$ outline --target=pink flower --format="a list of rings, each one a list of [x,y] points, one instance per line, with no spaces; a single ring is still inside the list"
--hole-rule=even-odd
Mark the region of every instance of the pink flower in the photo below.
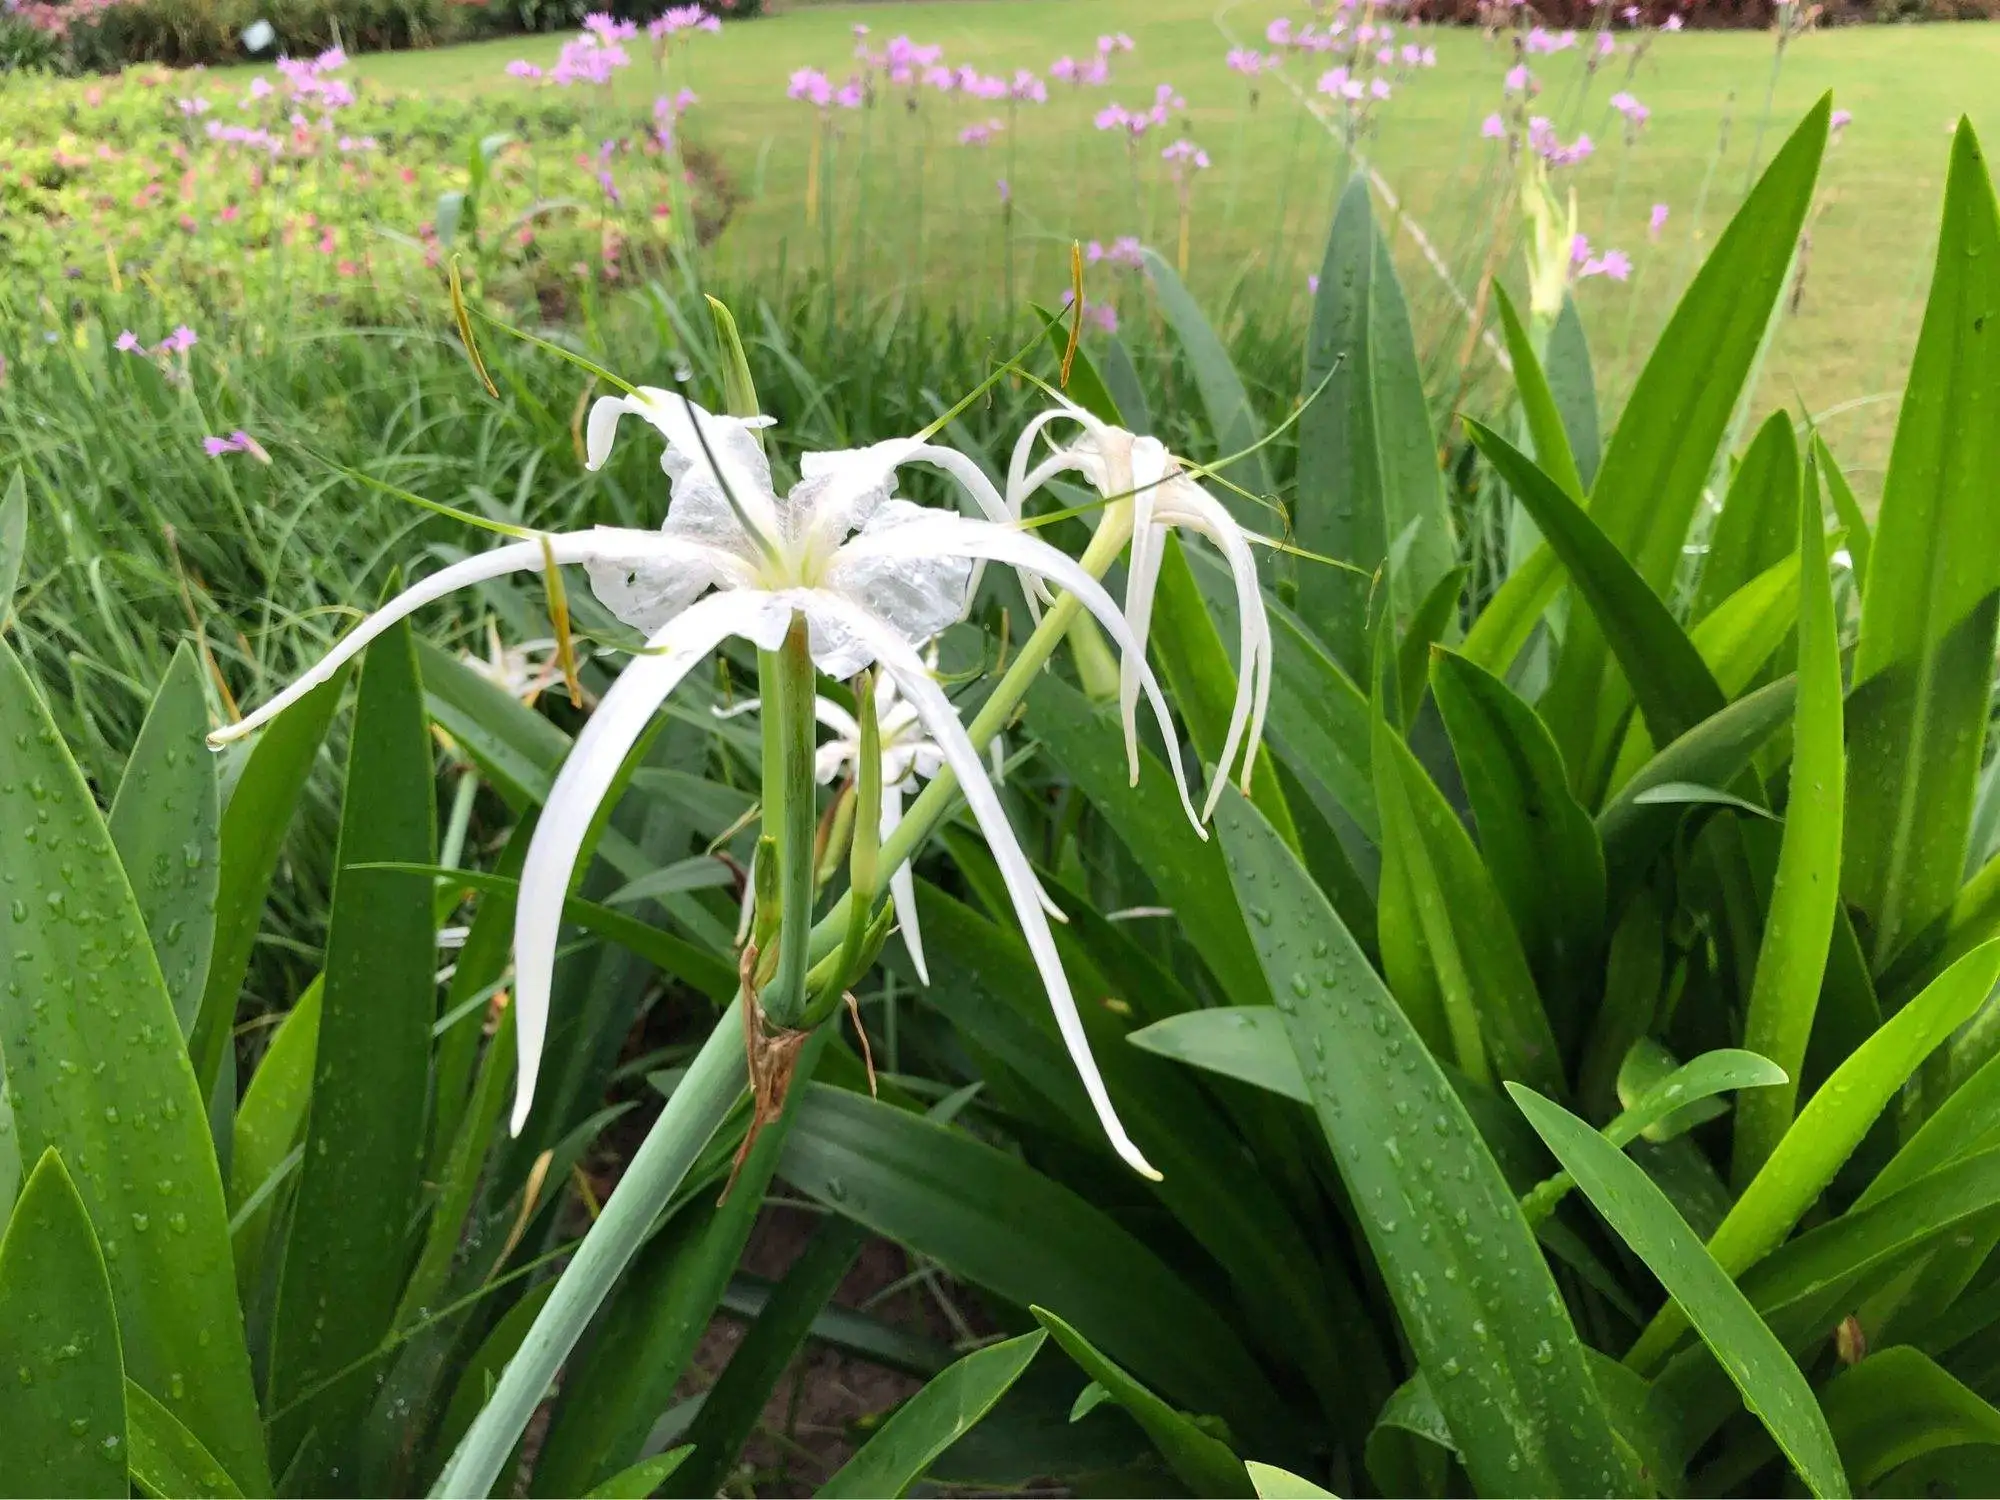
[[[1179,139],[1161,150],[1161,158],[1181,166],[1189,166],[1194,170],[1205,170],[1211,165],[1207,153],[1190,140]]]
[[[336,236],[332,230],[328,229],[323,232],[317,246],[318,252],[324,255],[333,255],[337,248]]]
[[[1599,32],[1595,44],[1595,51],[1598,57],[1610,57],[1616,50],[1616,42],[1609,32]]]
[[[1317,273],[1309,273],[1306,279],[1309,293],[1316,296],[1320,283],[1320,279]]]
[[[248,89],[248,98],[241,107],[248,107],[249,100],[260,100],[269,96],[274,90],[268,79],[260,75],[251,82]]]
[[[1524,65],[1517,64],[1507,72],[1503,80],[1505,91],[1512,93],[1524,93],[1538,90],[1538,86],[1530,70]]]
[[[1289,17],[1281,17],[1269,23],[1265,34],[1267,42],[1274,46],[1282,47],[1292,45],[1292,23]]]
[[[1577,273],[1579,279],[1602,275],[1619,282],[1628,281],[1632,268],[1630,259],[1623,251],[1612,249],[1604,252],[1601,257],[1593,256],[1586,260]]]
[[[1656,240],[1668,221],[1669,211],[1668,205],[1662,202],[1653,204],[1649,217],[1649,236]]]
[[[208,113],[211,107],[208,100],[202,97],[179,99],[178,104],[180,112],[186,117],[194,117]]]
[[[516,59],[507,64],[505,71],[508,75],[517,78],[533,80],[543,78],[543,70],[538,66],[525,60]]]
[[[1056,59],[1050,66],[1048,70],[1050,76],[1060,81],[1076,83],[1078,75],[1078,65],[1073,58],[1066,55]]]
[[[1387,101],[1391,96],[1391,85],[1384,79],[1377,77],[1370,82],[1369,91],[1372,98],[1378,101]]]
[[[1580,233],[1572,235],[1571,244],[1571,261],[1573,265],[1582,265],[1590,259],[1592,251],[1587,237]]]
[[[336,46],[321,53],[315,60],[315,66],[322,71],[333,71],[346,65],[347,57],[343,49]]]
[[[1570,146],[1562,145],[1547,117],[1535,116],[1530,118],[1528,138],[1530,146],[1552,166],[1558,167],[1575,165],[1594,153],[1594,144],[1588,134],[1580,134]]]
[[[1094,127],[1100,131],[1104,131],[1127,128],[1132,124],[1134,117],[1122,106],[1116,103],[1112,103],[1096,113],[1093,119]]]
[[[1683,18],[1677,13],[1671,15],[1662,26],[1662,30],[1668,32],[1678,32],[1683,29]]]
[[[1134,50],[1134,40],[1127,34],[1121,32],[1111,35],[1100,35],[1097,45],[1100,55],[1106,55],[1115,51],[1128,52]]]
[[[1096,87],[1105,85],[1109,80],[1109,68],[1105,57],[1099,56],[1092,59],[1084,68],[1078,80],[1082,85]]]
[[[221,221],[227,223],[236,221],[240,212],[238,206],[232,203],[224,206],[219,215]]]
[[[1083,306],[1083,322],[1108,334],[1115,334],[1119,326],[1115,308],[1108,304],[1094,302],[1086,297]],[[1060,304],[1066,309],[1074,305],[1075,298],[1073,289],[1065,288]]]
[[[1483,121],[1481,127],[1481,137],[1492,139],[1503,139],[1507,137],[1508,131],[1505,122],[1499,113],[1491,113]]]
[[[959,134],[958,138],[960,145],[983,146],[989,143],[993,137],[1005,129],[1004,123],[997,119],[990,119],[982,124],[978,123],[965,127]]]
[[[1017,69],[1009,89],[1010,96],[1016,101],[1040,104],[1046,102],[1048,96],[1046,86],[1038,75],[1028,69]]]
[[[271,461],[269,454],[258,442],[242,429],[237,429],[227,437],[208,436],[203,439],[203,449],[208,456],[219,457],[232,453],[247,453],[259,461],[269,465]]]
[[[922,75],[923,83],[941,92],[949,92],[955,87],[957,75],[949,67],[933,65],[925,68]]]
[[[1621,91],[1611,96],[1609,101],[1610,106],[1624,117],[1631,126],[1636,127],[1643,125],[1650,117],[1650,110],[1627,91]]]
[[[139,340],[131,330],[127,329],[121,332],[114,344],[114,348],[119,352],[136,354],[143,352],[143,348]]]
[[[1835,131],[1841,130],[1851,122],[1852,116],[1850,112],[1844,109],[1835,109],[1830,116],[1830,128]]]
[[[1000,178],[995,180],[999,199],[1003,205],[1011,202],[1011,189],[1008,179]]]
[[[833,94],[833,103],[844,109],[857,109],[863,106],[866,96],[864,87],[859,81],[851,79]]]
[[[198,343],[198,337],[188,325],[181,324],[160,343],[155,353],[184,354]]]
[[[820,70],[808,67],[796,70],[790,76],[787,91],[788,98],[805,101],[824,109],[832,101],[833,90],[830,82]]]
[[[348,259],[342,259],[337,262],[336,270],[338,275],[344,278],[353,278],[359,274],[359,268],[356,262]]]
[[[1226,66],[1231,70],[1248,77],[1254,77],[1262,70],[1264,63],[1262,55],[1252,49],[1235,48],[1230,50],[1225,57]]]

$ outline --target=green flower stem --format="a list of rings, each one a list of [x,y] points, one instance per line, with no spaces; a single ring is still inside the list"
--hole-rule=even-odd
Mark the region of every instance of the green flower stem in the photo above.
[[[975,749],[983,750],[1004,727],[1082,611],[1081,600],[1065,592],[1054,601],[968,727],[968,735]],[[958,790],[958,780],[949,766],[944,766],[913,801],[896,829],[880,846],[878,870],[895,871],[914,854],[948,811]],[[1123,551],[1131,533],[1128,505],[1116,505],[1106,508],[1103,519],[1079,563],[1094,578],[1101,578]],[[813,929],[811,953],[816,961],[837,950],[845,934],[850,896],[844,895]]]
[[[765,826],[779,837],[782,919],[776,975],[760,996],[760,1004],[774,1026],[796,1029],[804,1016],[812,915],[816,816],[813,773],[815,676],[804,618],[797,615],[774,664],[776,695],[763,700],[779,711],[767,715],[765,732]],[[776,766],[770,761],[775,736]]]
[[[560,1279],[498,1383],[429,1494],[433,1497],[486,1497],[550,1383],[743,1089],[746,1077],[738,998],[718,1021]]]

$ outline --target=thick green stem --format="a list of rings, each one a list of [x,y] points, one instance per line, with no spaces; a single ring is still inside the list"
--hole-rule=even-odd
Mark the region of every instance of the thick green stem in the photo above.
[[[1081,601],[1070,593],[1059,594],[966,730],[974,748],[982,751],[1007,723],[1081,611]],[[899,825],[880,848],[878,869],[892,872],[912,857],[950,807],[960,785],[950,766],[944,766],[911,804]],[[1094,579],[1102,577],[1130,539],[1130,522],[1124,506],[1108,507],[1104,518],[1079,563]],[[845,934],[849,899],[845,894],[812,931],[812,955],[816,960],[834,951]]]
[[[746,1078],[738,1000],[719,1019],[562,1276],[494,1390],[430,1492],[433,1497],[486,1497],[554,1377],[741,1092]]]
[[[765,753],[770,756],[775,736],[778,765],[764,767],[766,828],[778,834],[782,920],[776,974],[759,998],[763,1011],[775,1026],[795,1030],[803,1017],[811,935],[816,818],[813,771],[815,674],[809,651],[807,625],[797,615],[775,662],[776,696],[767,698],[766,728]]]

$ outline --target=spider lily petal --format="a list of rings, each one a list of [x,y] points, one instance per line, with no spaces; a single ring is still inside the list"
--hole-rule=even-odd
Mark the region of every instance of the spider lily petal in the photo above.
[[[594,817],[626,757],[665,698],[727,636],[742,635],[768,650],[781,645],[792,611],[769,593],[729,590],[696,603],[657,632],[620,675],[579,734],[552,787],[536,826],[521,873],[515,935],[516,988],[514,1001],[519,1062],[511,1130],[518,1135],[530,1112],[547,1025],[555,954],[565,898],[580,850]]]
[[[918,923],[913,870],[910,861],[904,861],[890,876],[890,885],[892,904],[906,949],[920,982],[928,988],[930,981]],[[902,787],[885,784],[883,788],[879,832],[881,839],[886,841],[900,823],[902,815]]]
[[[1206,836],[1187,789],[1176,730],[1156,679],[1144,660],[1144,648],[1101,585],[1070,557],[1036,538],[1011,528],[940,514],[860,537],[844,548],[832,571],[832,577],[861,559],[898,556],[918,557],[948,553],[1006,563],[1043,577],[1076,595],[1113,637],[1134,669],[1135,696],[1142,687],[1154,710],[1181,798],[1191,821]],[[1128,715],[1127,736],[1130,777],[1136,783],[1139,773],[1135,720]]]
[[[209,744],[216,749],[261,727],[325,681],[386,630],[424,606],[462,588],[514,572],[542,570],[547,560],[542,541],[536,540],[505,545],[449,565],[407,589],[365,619],[299,680],[246,718],[210,733]],[[652,561],[711,567],[734,563],[712,547],[660,534],[619,528],[598,528],[591,531],[551,535],[546,539],[557,563]]]
[[[1147,1162],[1120,1123],[1092,1057],[1079,1013],[1042,907],[1040,884],[1011,827],[981,759],[951,705],[914,648],[874,616],[838,596],[826,592],[808,606],[808,612],[825,612],[874,649],[878,661],[894,678],[901,694],[914,708],[957,777],[977,823],[986,838],[1047,991],[1057,1024],[1099,1120],[1119,1155],[1142,1174],[1157,1180],[1160,1174]]]
[[[586,467],[595,472],[606,461],[619,421],[628,412],[650,423],[668,439],[661,466],[675,481],[677,495],[682,483],[715,487],[744,510],[752,525],[767,539],[777,539],[781,531],[769,467],[754,430],[772,424],[771,417],[740,418],[710,413],[678,392],[654,387],[639,387],[631,396],[599,398],[590,411],[586,433]]]

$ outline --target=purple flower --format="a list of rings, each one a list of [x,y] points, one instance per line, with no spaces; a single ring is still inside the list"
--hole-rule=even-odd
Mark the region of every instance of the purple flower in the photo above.
[[[208,113],[210,109],[209,101],[204,97],[182,98],[178,102],[180,111],[184,116],[193,117]]]
[[[983,146],[989,143],[993,137],[1005,129],[1004,123],[997,119],[990,119],[986,122],[972,124],[962,129],[958,137],[960,145]]]
[[[1580,233],[1572,235],[1570,257],[1572,265],[1582,265],[1590,259],[1592,253],[1590,244],[1586,236]]]
[[[1645,124],[1650,115],[1650,110],[1627,91],[1621,91],[1612,95],[1609,101],[1610,106],[1624,117],[1631,126],[1636,127]]]
[[[1508,131],[1502,116],[1496,112],[1488,115],[1483,121],[1481,127],[1481,137],[1492,139],[1503,139],[1507,137]]]
[[[796,70],[790,75],[786,97],[807,102],[824,109],[832,100],[833,88],[826,76],[818,69],[807,67]]]
[[[1269,23],[1265,34],[1267,42],[1274,46],[1283,47],[1293,44],[1292,23],[1289,17],[1281,17]]]
[[[1503,81],[1505,90],[1511,93],[1525,93],[1538,88],[1533,75],[1525,65],[1517,64],[1506,73]]]
[[[1128,34],[1120,32],[1110,35],[1101,35],[1098,39],[1098,50],[1101,55],[1107,55],[1115,51],[1128,52],[1134,50],[1135,43]]]
[[[925,84],[941,92],[950,92],[956,84],[957,76],[952,69],[939,65],[931,65],[923,70],[922,79]]]
[[[1162,83],[1156,86],[1154,109],[1156,114],[1162,110],[1169,107],[1175,110],[1186,110],[1186,100],[1176,92],[1170,83]]]
[[[1162,158],[1179,166],[1191,166],[1193,170],[1205,170],[1211,165],[1207,153],[1190,140],[1180,139],[1163,148],[1160,154]]]
[[[1612,249],[1604,252],[1602,256],[1593,256],[1584,261],[1577,273],[1579,279],[1602,275],[1616,281],[1623,282],[1629,279],[1632,267],[1629,257],[1622,250]]]
[[[1594,144],[1588,134],[1580,134],[1570,146],[1562,145],[1551,123],[1545,116],[1530,117],[1528,138],[1530,146],[1552,166],[1558,167],[1574,165],[1588,158],[1594,151]]]
[[[1678,32],[1683,29],[1683,18],[1677,13],[1671,15],[1662,26],[1662,30],[1668,32]]]
[[[1627,5],[1619,13],[1622,19],[1629,24],[1636,24],[1640,17],[1640,11],[1637,5]]]
[[[1029,69],[1017,69],[1009,90],[1012,98],[1017,101],[1039,104],[1046,102],[1048,96],[1046,86],[1039,76]]]
[[[1309,293],[1316,296],[1319,289],[1320,279],[1317,273],[1309,273],[1306,279]]]
[[[314,61],[316,68],[321,71],[330,71],[338,69],[346,65],[348,59],[343,49],[337,46],[322,52]]]
[[[1662,202],[1653,204],[1649,217],[1649,237],[1656,239],[1668,221],[1669,213],[1668,205]]]
[[[1048,70],[1050,76],[1060,81],[1075,83],[1078,77],[1078,65],[1073,58],[1066,55],[1058,58],[1051,64]]]
[[[122,330],[113,346],[117,351],[127,353],[143,353],[143,347],[134,333],[130,329]]]
[[[1835,109],[1830,116],[1830,128],[1835,131],[1840,130],[1851,122],[1852,116],[1850,112],[1844,109]]]
[[[1083,321],[1107,334],[1116,334],[1118,327],[1118,321],[1115,308],[1108,304],[1094,302],[1086,298],[1083,305]],[[1060,304],[1066,309],[1074,305],[1075,298],[1074,289],[1065,288]]]
[[[198,342],[198,337],[188,325],[181,324],[160,343],[155,352],[184,354]]]
[[[516,78],[533,80],[543,78],[543,69],[529,61],[517,59],[507,64],[505,71],[508,75]]]
[[[1598,57],[1610,57],[1616,50],[1616,42],[1609,32],[1599,32],[1595,44],[1595,51]]]
[[[865,89],[858,80],[851,79],[833,94],[833,103],[844,109],[857,109],[862,107],[866,99]]]
[[[995,180],[1000,203],[1006,204],[1011,202],[1011,188],[1007,178],[1000,178]]]
[[[1264,61],[1263,56],[1253,49],[1233,48],[1226,54],[1225,63],[1229,69],[1247,77],[1254,77],[1263,69]]]
[[[1084,68],[1078,80],[1083,86],[1104,86],[1109,80],[1109,68],[1106,59],[1101,55],[1092,59]]]
[[[1116,103],[1112,103],[1096,113],[1093,119],[1094,128],[1101,131],[1127,128],[1132,122],[1133,117],[1124,107]]]
[[[251,82],[248,89],[248,97],[240,107],[247,108],[249,100],[259,100],[269,96],[273,92],[273,88],[268,79],[260,75]]]
[[[203,449],[209,457],[219,457],[232,453],[247,453],[261,462],[269,464],[271,460],[267,451],[243,429],[237,429],[227,437],[208,436],[203,439]]]

